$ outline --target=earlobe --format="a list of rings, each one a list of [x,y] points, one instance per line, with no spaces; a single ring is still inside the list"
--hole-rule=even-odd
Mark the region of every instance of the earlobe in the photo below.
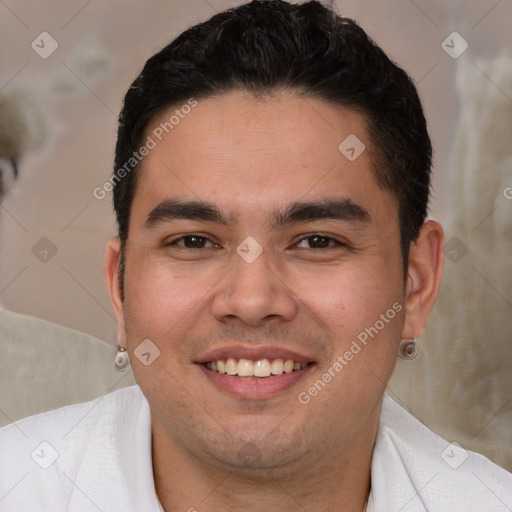
[[[125,339],[124,316],[123,303],[119,283],[119,266],[121,251],[121,242],[118,236],[109,240],[107,245],[103,268],[106,282],[110,298],[116,319],[117,327],[118,331],[119,345],[124,347],[126,346]]]
[[[420,228],[420,234],[417,241],[410,246],[409,260],[406,293],[406,315],[402,338],[416,338],[422,334],[428,317],[434,305],[439,291],[444,263],[444,233],[440,223],[433,221],[428,221]]]

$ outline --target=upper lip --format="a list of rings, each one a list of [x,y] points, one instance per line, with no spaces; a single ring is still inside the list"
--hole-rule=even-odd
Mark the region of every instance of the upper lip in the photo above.
[[[233,345],[231,346],[226,346],[213,349],[204,354],[199,356],[195,362],[199,364],[204,364],[211,361],[224,360],[230,357],[237,359],[246,359],[255,361],[263,359],[275,359],[292,360],[295,362],[306,363],[313,362],[314,358],[306,354],[291,350],[274,346],[260,346],[256,347],[252,346]]]

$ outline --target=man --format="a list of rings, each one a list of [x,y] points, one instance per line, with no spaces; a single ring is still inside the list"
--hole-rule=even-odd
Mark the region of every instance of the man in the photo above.
[[[421,334],[437,295],[443,264],[443,230],[437,222],[426,220],[432,151],[419,99],[410,79],[383,54],[354,22],[339,17],[315,1],[298,6],[276,1],[257,1],[223,13],[187,31],[149,60],[127,93],[120,119],[113,184],[119,236],[108,244],[105,273],[120,332],[120,345],[128,354],[138,386],[108,396],[98,403],[67,408],[24,421],[2,432],[1,509],[163,511],[261,510],[428,511],[509,510],[512,506],[512,476],[482,457],[449,444],[430,432],[384,394],[398,354],[414,354],[414,338]]]

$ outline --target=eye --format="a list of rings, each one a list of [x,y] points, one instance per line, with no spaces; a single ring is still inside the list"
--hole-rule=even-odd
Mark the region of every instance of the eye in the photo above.
[[[336,240],[330,237],[323,235],[319,234],[316,234],[306,237],[299,241],[296,245],[297,248],[321,249],[339,246],[344,245]]]
[[[165,245],[170,246],[177,246],[182,247],[188,249],[202,249],[206,247],[216,247],[216,245],[214,244],[206,237],[193,234],[189,234],[172,240]]]

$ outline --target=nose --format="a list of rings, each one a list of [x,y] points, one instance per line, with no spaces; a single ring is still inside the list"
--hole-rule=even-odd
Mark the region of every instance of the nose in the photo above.
[[[212,302],[212,313],[216,320],[222,322],[228,322],[237,319],[248,326],[257,327],[269,322],[289,321],[294,319],[297,313],[298,303],[291,289],[278,274],[278,270],[271,269],[268,256],[264,250],[262,255],[250,264],[235,254],[232,269],[221,282]]]

